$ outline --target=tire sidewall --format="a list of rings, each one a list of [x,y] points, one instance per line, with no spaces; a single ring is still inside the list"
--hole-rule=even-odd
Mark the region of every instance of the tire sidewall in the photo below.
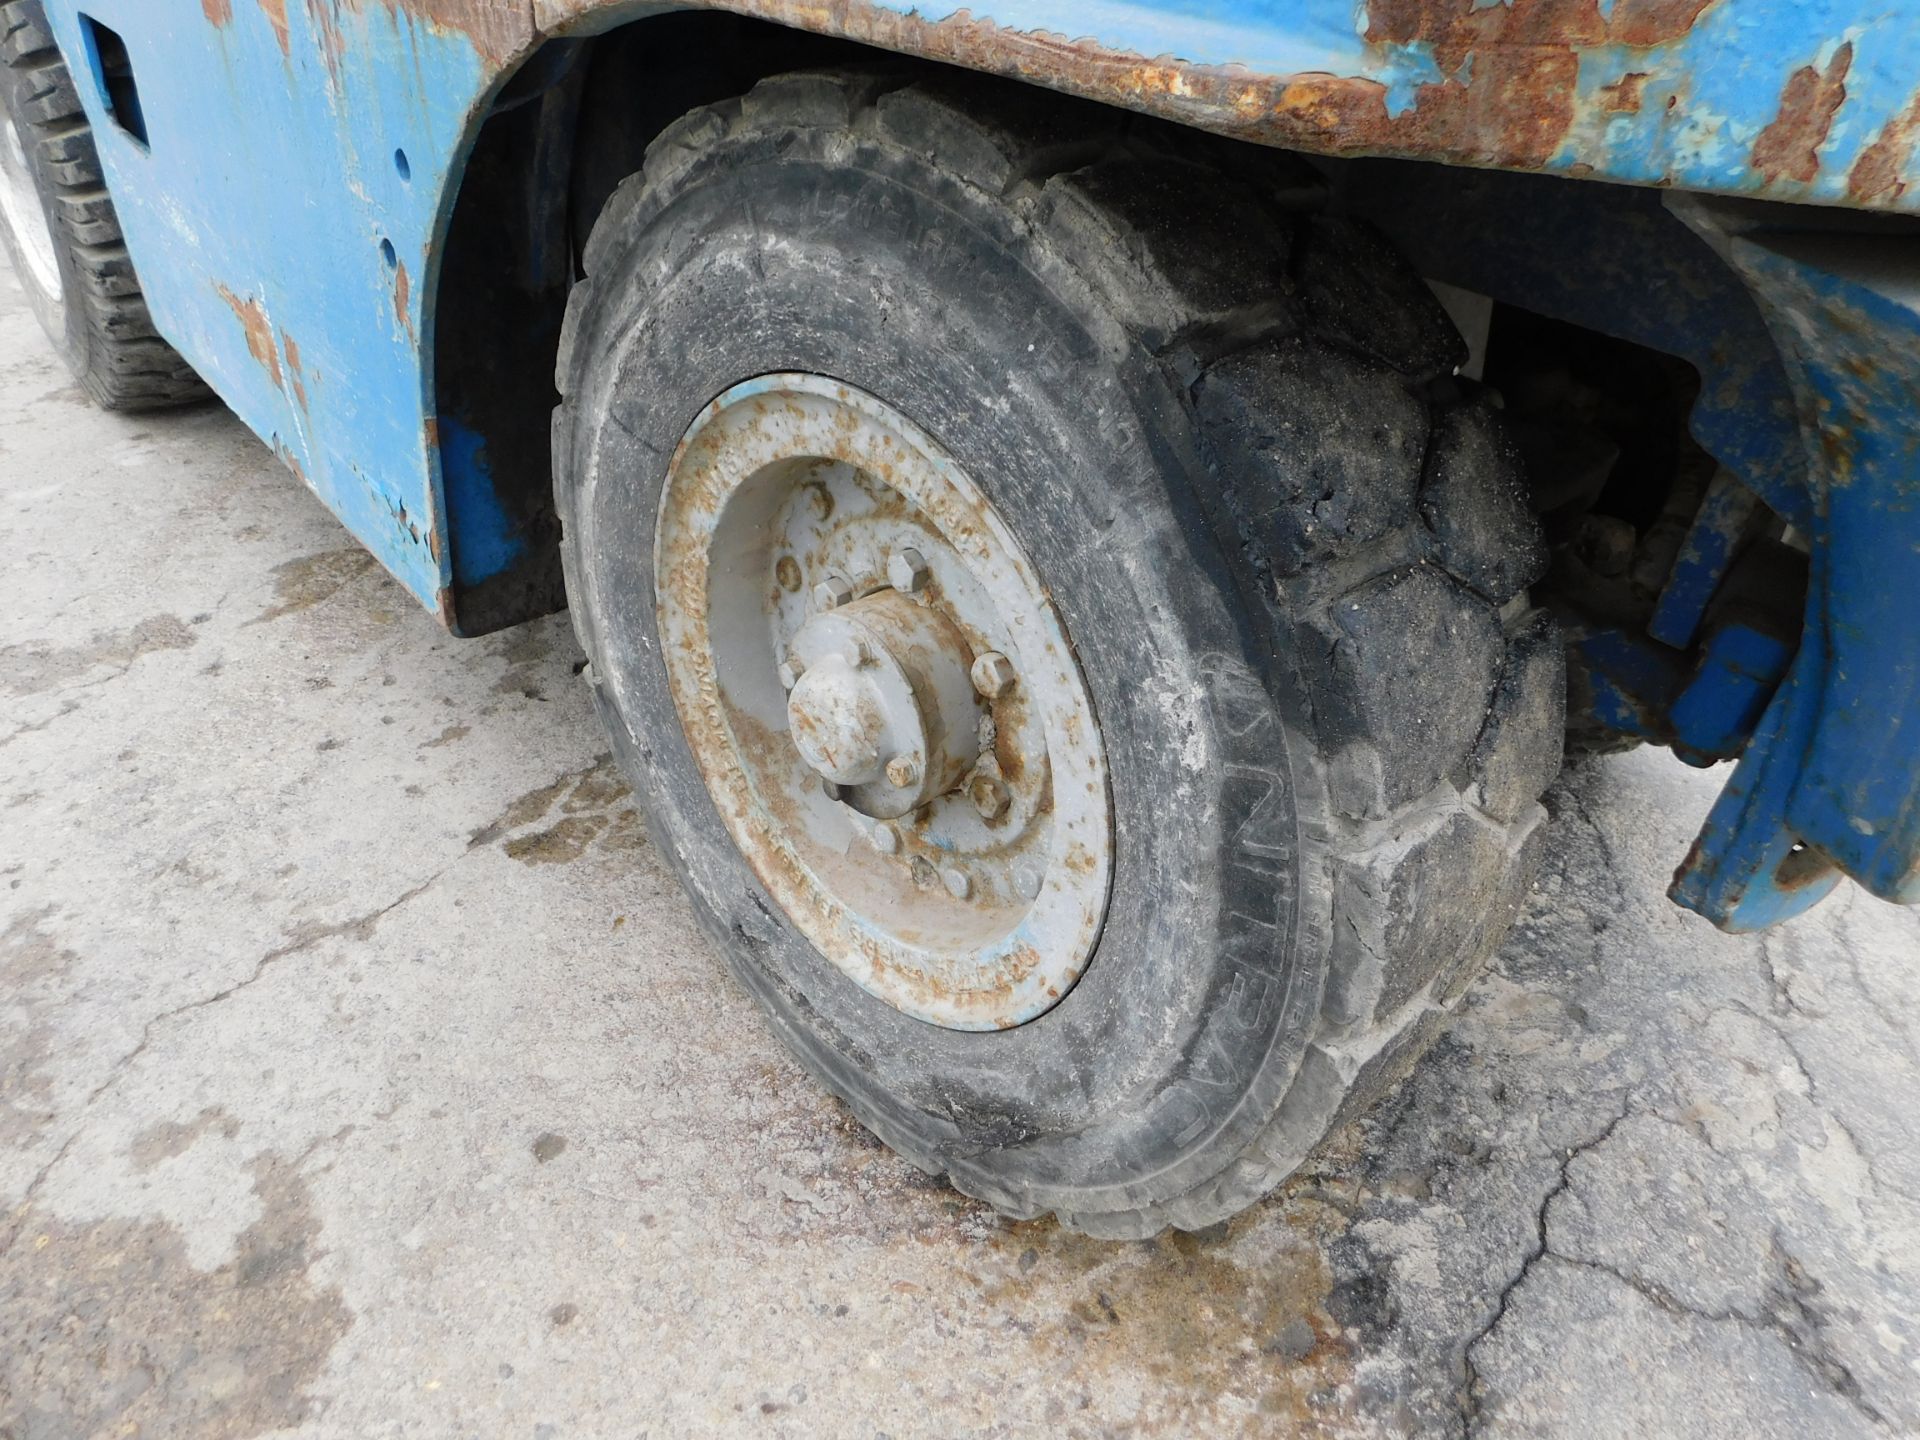
[[[1322,807],[1300,717],[1261,675],[1291,670],[1247,619],[1211,528],[1194,503],[1200,465],[1185,400],[1158,365],[1021,216],[908,155],[837,132],[794,128],[737,136],[644,197],[602,259],[575,337],[562,494],[571,598],[608,724],[704,922],[800,1056],[894,1147],[1012,1210],[1136,1208],[1201,1185],[1249,1145],[1291,1080],[1320,1002],[1330,901],[1309,840]],[[857,987],[786,922],[734,846],[695,766],[668,689],[655,627],[652,545],[659,495],[673,447],[703,406],[738,380],[783,370],[824,374],[875,393],[940,440],[1001,513],[1050,590],[1077,650],[1107,747],[1116,830],[1114,880],[1100,946],[1076,988],[1038,1020],[994,1035],[946,1031],[909,1018]]]

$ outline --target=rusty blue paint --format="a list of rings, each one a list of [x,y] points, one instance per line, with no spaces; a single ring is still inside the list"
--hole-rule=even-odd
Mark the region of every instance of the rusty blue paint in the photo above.
[[[81,85],[120,220],[157,325],[245,422],[274,448],[408,591],[434,607],[452,579],[437,451],[430,441],[429,305],[445,176],[472,126],[471,110],[489,82],[488,68],[470,44],[399,23],[387,8],[289,4],[281,10],[242,0],[222,26],[209,25],[196,6],[129,0],[88,0],[85,11],[123,36],[140,90],[148,143],[144,147],[103,118],[105,98],[94,84]],[[47,7],[58,39],[69,54],[82,42],[75,7],[58,0]],[[315,15],[339,31],[338,43],[323,46]],[[403,176],[395,152],[410,157]]]
[[[1899,903],[1920,901],[1920,652],[1913,623],[1920,594],[1920,241],[1911,236],[1795,233],[1726,212],[1701,211],[1696,222],[1720,228],[1726,253],[1758,295],[1801,397],[1815,504],[1810,536],[1812,573],[1805,627],[1794,666],[1675,882],[1673,898],[1731,930],[1759,928],[1806,908],[1834,875],[1845,874],[1879,897]]]
[[[1795,641],[1751,625],[1738,623],[1718,628],[1703,647],[1694,678],[1672,702],[1669,717],[1674,752],[1690,764],[1703,767],[1740,754],[1755,731],[1789,669],[1796,650]]]
[[[433,360],[445,239],[465,166],[491,102],[547,37],[598,32],[662,8],[652,0],[147,0],[86,0],[87,11],[123,36],[140,85],[147,145],[107,123],[101,86],[81,83],[106,173],[157,326],[407,588],[458,628],[451,597],[513,562],[524,539],[493,487],[484,447],[437,409]],[[1006,0],[929,19],[904,0],[731,0],[719,8],[1006,75],[1245,138],[1335,155],[1393,155],[1473,166],[1920,215],[1920,4],[1913,0],[1369,0]],[[1609,275],[1582,303],[1654,286],[1661,302],[1641,305],[1641,341],[1692,357],[1715,382],[1693,414],[1695,436],[1755,494],[1812,538],[1816,563],[1806,636],[1675,894],[1730,926],[1791,913],[1843,868],[1880,895],[1910,899],[1916,884],[1915,724],[1913,664],[1913,377],[1920,372],[1906,300],[1867,273],[1820,264],[1727,227],[1720,235],[1757,303],[1731,303],[1700,251],[1619,248],[1596,257],[1570,207],[1514,262],[1543,297],[1577,254]],[[1679,636],[1723,561],[1703,531],[1697,570],[1677,576],[1663,635]],[[76,0],[48,0],[56,36],[70,57],[84,53]],[[1651,192],[1593,188],[1595,205],[1648,208]],[[1733,675],[1715,723],[1757,696]],[[1672,316],[1664,342],[1643,332]],[[1871,357],[1872,382],[1847,369]]]
[[[1706,615],[1711,600],[1727,576],[1758,510],[1757,496],[1731,472],[1724,469],[1715,475],[1690,528],[1646,631],[1654,640],[1683,650],[1692,643]]]

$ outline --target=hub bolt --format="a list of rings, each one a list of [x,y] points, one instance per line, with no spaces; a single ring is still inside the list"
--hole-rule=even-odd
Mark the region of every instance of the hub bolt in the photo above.
[[[929,578],[929,569],[919,550],[908,547],[895,551],[888,561],[888,578],[892,587],[906,594],[916,594],[923,589]]]
[[[1010,796],[1007,788],[1001,780],[991,774],[977,773],[967,783],[967,792],[974,806],[982,818],[989,821],[997,819],[1007,811],[1010,803]]]
[[[897,756],[888,762],[885,772],[889,783],[899,789],[908,789],[915,785],[921,776],[918,764],[909,756]]]
[[[897,828],[891,823],[882,822],[873,826],[868,832],[869,841],[877,851],[884,855],[893,855],[899,850],[901,841]]]
[[[805,668],[793,659],[781,661],[777,670],[778,680],[784,690],[791,691],[797,683]]]
[[[1042,877],[1038,871],[1030,867],[1023,867],[1016,874],[1016,888],[1021,897],[1028,900],[1033,900],[1039,895],[1042,884]]]
[[[973,685],[981,696],[988,699],[999,699],[1008,693],[1015,683],[1016,675],[1012,662],[1003,653],[990,651],[981,654],[973,662],[970,673]]]
[[[815,608],[822,611],[835,609],[850,602],[854,597],[853,587],[845,577],[836,573],[827,576],[815,586],[812,593]]]
[[[954,867],[946,867],[941,872],[941,878],[947,890],[957,899],[966,900],[972,893],[972,883],[970,877],[963,871]]]

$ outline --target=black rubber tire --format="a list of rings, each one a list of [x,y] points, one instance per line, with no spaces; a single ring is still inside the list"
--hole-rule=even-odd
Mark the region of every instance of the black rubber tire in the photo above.
[[[196,402],[210,393],[191,367],[154,329],[100,167],[92,132],[39,0],[5,0],[0,5],[0,105],[14,125],[52,235],[63,289],[54,295],[36,280],[22,255],[22,240],[0,223],[0,235],[35,314],[67,366],[97,404],[112,410],[148,410]]]
[[[978,76],[844,72],[783,75],[671,125],[594,226],[561,341],[554,455],[570,602],[602,718],[701,919],[801,1060],[893,1148],[1003,1211],[1115,1237],[1210,1225],[1256,1201],[1411,1066],[1509,926],[1530,874],[1541,792],[1559,768],[1564,677],[1555,628],[1522,598],[1544,557],[1520,496],[1516,459],[1484,409],[1451,397],[1460,341],[1424,286],[1372,231],[1290,208],[1318,193],[1304,167]],[[1071,633],[1103,727],[1116,817],[1115,881],[1099,949],[1076,988],[1040,1019],[1001,1033],[961,1034],[910,1020],[845,979],[774,907],[724,831],[682,734],[659,659],[651,565],[655,509],[669,456],[700,408],[740,378],[787,369],[830,375],[880,395],[942,441],[1026,544]]]

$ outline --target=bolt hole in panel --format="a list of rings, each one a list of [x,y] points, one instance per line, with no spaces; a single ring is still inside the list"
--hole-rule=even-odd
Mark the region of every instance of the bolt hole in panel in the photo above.
[[[967,1031],[1004,1028],[1034,1019],[1065,995],[1090,961],[1104,915],[1114,852],[1106,759],[1090,699],[1060,618],[1012,531],[934,439],[872,395],[824,377],[782,373],[744,382],[718,397],[692,425],[672,458],[658,516],[655,564],[658,622],[672,694],[695,757],[734,841],[791,921],[843,972],[885,1002],[927,1022]],[[975,661],[992,655],[987,687],[978,685]]]

